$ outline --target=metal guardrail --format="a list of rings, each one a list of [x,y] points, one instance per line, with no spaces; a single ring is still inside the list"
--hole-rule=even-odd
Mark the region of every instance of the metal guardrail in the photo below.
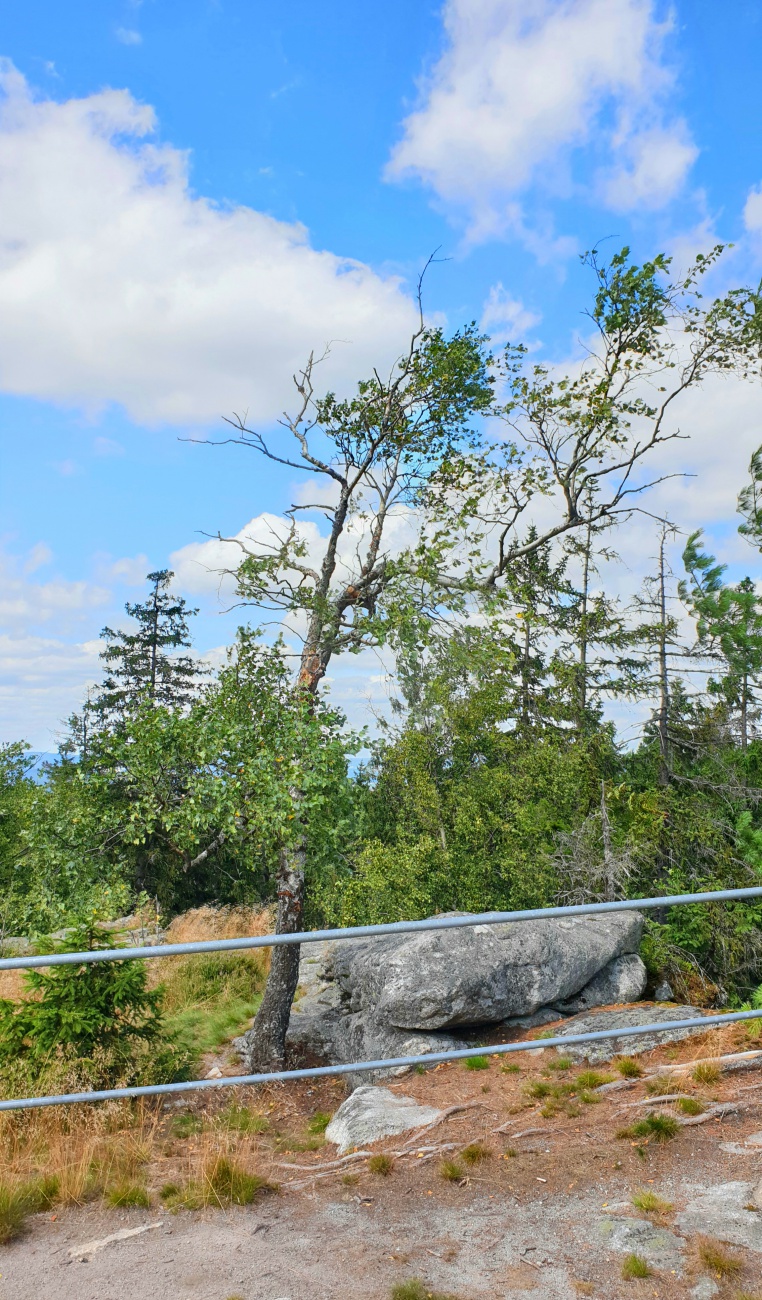
[[[393,934],[499,924],[524,920],[548,919],[589,914],[593,915],[619,911],[644,910],[680,905],[762,897],[762,886],[741,889],[716,891],[525,910],[435,917],[423,920],[227,939],[104,949],[71,953],[44,954],[0,959],[0,970],[19,969],[131,959],[155,958],[208,952],[250,949],[326,941],[374,937]]]
[[[40,1108],[44,1106],[103,1101],[170,1094],[224,1087],[261,1084],[297,1079],[315,1078],[431,1064],[486,1055],[501,1055],[513,1052],[558,1047],[566,1048],[571,1045],[695,1027],[709,1028],[737,1021],[762,1018],[762,1013],[757,1010],[732,1013],[607,1030],[482,1047],[468,1048],[370,1061],[208,1079],[160,1085],[138,1086],[107,1090],[0,1101],[0,1111]]]
[[[757,898],[762,897],[762,886],[742,889],[717,891],[518,911],[440,917],[380,925],[194,942],[0,959],[0,969],[19,969],[225,951],[416,932],[492,925],[517,921],[652,909],[680,905]],[[762,1011],[744,1011],[636,1026],[624,1026],[613,1029],[481,1047],[466,1048],[394,1058],[164,1084],[15,1099],[0,1101],[0,1111],[40,1108],[46,1106],[114,1100],[299,1079],[341,1075],[430,1064],[484,1055],[502,1055],[517,1051],[536,1050],[690,1028],[710,1028],[728,1023],[762,1018]]]

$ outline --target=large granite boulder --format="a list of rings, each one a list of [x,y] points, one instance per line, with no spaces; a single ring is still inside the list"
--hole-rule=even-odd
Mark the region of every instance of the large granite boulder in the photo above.
[[[386,936],[366,941],[346,941],[304,945],[300,966],[300,986],[289,1024],[288,1045],[303,1058],[342,1063],[431,1054],[478,1043],[485,1026],[499,1025],[509,1029],[548,1022],[595,1006],[632,1001],[642,995],[647,977],[637,952],[644,918],[634,910],[608,914],[466,927]],[[390,1072],[380,1070],[348,1080],[357,1084]]]
[[[343,941],[334,947],[332,970],[348,1013],[362,1013],[396,1029],[423,1032],[499,1023],[507,1019],[534,1013],[543,1006],[557,1006],[583,991],[598,974],[624,955],[637,956],[644,920],[635,910],[603,914],[513,922],[391,935],[365,941]]]

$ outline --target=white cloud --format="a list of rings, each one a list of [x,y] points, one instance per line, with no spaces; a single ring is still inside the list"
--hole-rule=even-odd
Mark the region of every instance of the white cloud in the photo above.
[[[98,640],[71,645],[61,639],[24,634],[17,636],[0,634],[0,714],[2,718],[0,740],[26,739],[36,749],[49,752],[55,748],[61,733],[63,720],[80,706],[87,686],[98,680],[100,674],[99,653],[101,646]]]
[[[93,449],[96,455],[103,457],[123,456],[125,450],[124,446],[117,441],[104,436],[96,436],[93,442]]]
[[[762,231],[762,185],[750,190],[744,208],[744,220],[745,228],[750,232],[754,233]]]
[[[667,128],[662,127],[644,131],[624,140],[622,146],[623,162],[601,177],[602,196],[607,206],[615,211],[625,212],[634,209],[652,209],[664,207],[679,190],[688,171],[698,155],[698,150],[692,141],[686,123],[678,119]]]
[[[118,27],[115,31],[116,40],[125,45],[134,46],[141,44],[143,39],[141,33],[137,30],[132,28]]]
[[[141,553],[133,557],[124,557],[112,562],[108,557],[99,557],[98,573],[102,580],[112,582],[117,581],[130,586],[142,585],[151,566],[148,556]]]
[[[52,553],[45,543],[37,543],[26,556],[19,557],[0,551],[0,623],[7,629],[25,631],[54,622],[58,633],[76,625],[84,618],[92,617],[93,611],[100,609],[110,602],[111,593],[104,587],[85,580],[69,581],[55,577],[45,582],[31,581],[30,576],[38,568],[51,563]]]
[[[521,301],[513,298],[500,281],[491,287],[484,304],[480,321],[480,328],[492,337],[493,342],[498,343],[505,341],[523,342],[527,333],[540,321],[542,317],[526,309]]]
[[[615,209],[663,205],[677,192],[696,153],[684,122],[667,120],[663,103],[673,80],[663,60],[663,41],[670,24],[657,22],[654,0],[532,0],[447,0],[443,13],[448,46],[422,86],[421,104],[405,119],[403,135],[387,164],[386,178],[398,180],[412,175],[427,184],[445,204],[467,211],[472,239],[485,238],[522,223],[514,198],[536,182],[546,191],[569,191],[569,163],[574,150],[586,145],[606,156],[607,170],[600,178],[600,190]]]
[[[23,573],[28,574],[34,572],[39,568],[49,564],[53,557],[53,554],[49,546],[43,542],[38,542],[31,549],[23,566]]]
[[[251,420],[270,420],[291,400],[291,376],[313,350],[337,340],[320,376],[325,386],[346,387],[375,364],[387,364],[403,348],[414,320],[414,307],[396,279],[379,277],[368,266],[311,248],[305,229],[242,206],[226,208],[194,194],[189,187],[187,154],[151,139],[156,127],[154,111],[123,90],[110,90],[64,102],[35,98],[21,74],[7,60],[0,63],[0,166],[4,195],[0,216],[0,389],[92,409],[116,401],[139,422],[203,425],[233,410],[248,410]]]

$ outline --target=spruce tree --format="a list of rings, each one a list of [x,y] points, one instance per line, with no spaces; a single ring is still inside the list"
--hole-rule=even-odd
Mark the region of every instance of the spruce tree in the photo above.
[[[104,626],[100,636],[108,643],[100,655],[108,671],[98,692],[86,707],[101,725],[111,726],[122,721],[142,704],[154,704],[180,711],[192,701],[203,669],[192,656],[172,653],[192,646],[188,620],[199,612],[169,590],[173,572],[165,569],[149,573],[146,580],[153,586],[146,602],[125,604],[126,614],[138,624],[135,631],[116,630]]]

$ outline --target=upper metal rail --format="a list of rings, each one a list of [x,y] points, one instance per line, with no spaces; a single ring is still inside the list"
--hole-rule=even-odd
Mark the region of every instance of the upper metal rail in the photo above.
[[[693,1028],[712,1028],[732,1022],[762,1018],[759,1011],[746,1011],[618,1028],[489,1046],[447,1050],[441,1052],[368,1061],[191,1081],[158,1085],[135,1086],[116,1089],[45,1096],[0,1101],[0,1111],[40,1108],[46,1106],[105,1101],[198,1091],[213,1088],[260,1084],[297,1079],[315,1078],[431,1064],[486,1055],[502,1055],[513,1052],[557,1047],[564,1048],[578,1044]]]
[[[501,924],[509,922],[660,908],[679,905],[762,897],[762,886],[738,889],[676,895],[514,911],[436,917],[415,921],[244,937],[229,939],[102,949],[68,953],[39,954],[0,959],[0,969],[23,969],[141,958],[156,958],[219,951],[251,949],[335,940],[367,938],[395,934]]]

